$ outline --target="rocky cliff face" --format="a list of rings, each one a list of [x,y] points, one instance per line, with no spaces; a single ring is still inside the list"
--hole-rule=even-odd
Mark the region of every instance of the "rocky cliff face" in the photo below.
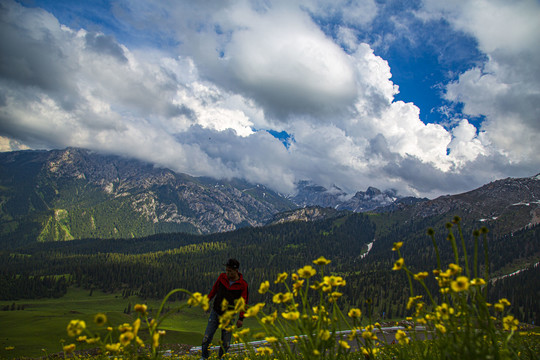
[[[101,155],[80,149],[69,148],[47,152],[33,151],[0,154],[0,185],[4,202],[0,209],[4,234],[11,228],[20,226],[23,221],[17,217],[34,217],[34,224],[41,229],[48,228],[57,234],[60,225],[66,235],[63,239],[86,237],[123,237],[140,236],[162,231],[188,231],[198,233],[207,233],[233,230],[245,226],[256,226],[265,224],[275,213],[295,208],[294,204],[269,189],[237,180],[231,181],[221,181],[204,178],[197,178],[154,167],[149,164],[116,156]],[[59,226],[54,214],[59,208],[66,214]],[[86,233],[84,229],[95,229]]]

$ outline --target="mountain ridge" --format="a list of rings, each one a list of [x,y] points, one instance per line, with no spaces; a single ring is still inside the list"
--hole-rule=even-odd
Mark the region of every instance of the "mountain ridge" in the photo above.
[[[0,209],[1,235],[5,236],[27,227],[40,229],[39,233],[34,235],[41,241],[89,237],[136,237],[161,232],[181,231],[195,233],[207,233],[233,230],[240,227],[262,225],[277,212],[292,209],[294,205],[273,191],[262,186],[253,186],[240,180],[233,182],[195,178],[185,174],[178,174],[167,169],[155,168],[150,164],[117,156],[96,154],[83,149],[69,148],[65,150],[18,152],[0,154],[0,187],[1,205]]]
[[[330,190],[306,181],[300,182],[296,195],[285,196],[263,186],[239,179],[221,180],[178,173],[140,161],[114,155],[106,155],[79,148],[69,148],[62,150],[40,151],[33,150],[0,153],[0,243],[63,240],[86,238],[125,238],[146,236],[164,232],[184,232],[198,234],[229,231],[248,226],[260,226],[270,223],[293,221],[311,221],[334,217],[343,212],[399,213],[405,221],[449,214],[500,226],[507,232],[540,223],[540,175],[517,179],[511,178],[498,180],[466,193],[442,196],[432,200],[398,196],[394,190],[381,191],[372,186],[351,196],[335,185]]]

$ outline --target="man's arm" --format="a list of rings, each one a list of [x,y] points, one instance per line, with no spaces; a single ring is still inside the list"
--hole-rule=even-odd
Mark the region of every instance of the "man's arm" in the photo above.
[[[211,300],[216,294],[219,286],[221,274],[220,275],[214,284],[209,294],[208,295],[209,300]]]

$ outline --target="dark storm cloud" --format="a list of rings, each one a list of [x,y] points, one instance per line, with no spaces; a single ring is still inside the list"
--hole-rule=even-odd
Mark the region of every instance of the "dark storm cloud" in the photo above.
[[[109,55],[115,58],[119,61],[123,62],[127,62],[127,59],[124,54],[123,50],[112,36],[94,33],[86,33],[85,38],[87,47],[96,52],[102,54]]]

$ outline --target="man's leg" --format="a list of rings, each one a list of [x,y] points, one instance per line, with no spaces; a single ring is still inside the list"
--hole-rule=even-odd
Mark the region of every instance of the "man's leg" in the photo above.
[[[208,349],[212,341],[214,335],[219,326],[219,317],[217,313],[212,309],[209,317],[207,326],[205,332],[202,343],[202,356],[205,360],[209,358],[209,353]]]
[[[221,337],[222,343],[219,350],[219,358],[221,358],[228,350],[230,346],[231,341],[232,333],[223,329],[222,328]]]

